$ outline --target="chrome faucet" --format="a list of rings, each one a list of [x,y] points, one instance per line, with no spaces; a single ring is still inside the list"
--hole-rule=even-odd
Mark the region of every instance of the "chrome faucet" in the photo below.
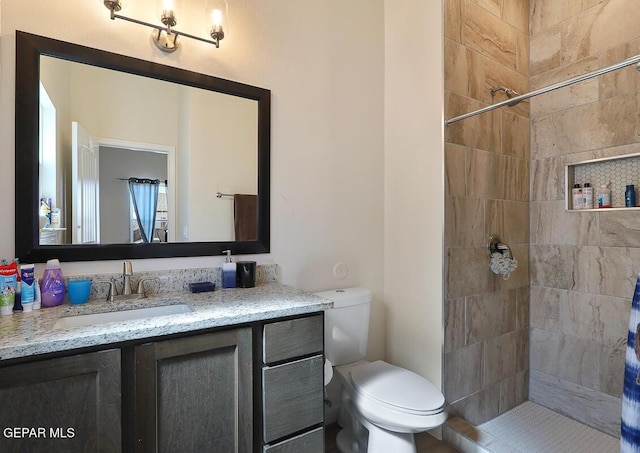
[[[131,276],[133,276],[133,270],[131,261],[124,261],[123,266],[123,286],[122,295],[128,295],[132,294],[131,287]]]
[[[109,284],[109,289],[107,295],[107,301],[145,298],[146,294],[144,282],[157,279],[141,279],[137,282],[135,292],[132,289],[131,278],[133,275],[133,270],[131,261],[126,260],[123,264],[123,284],[122,291],[119,295],[117,289],[114,279],[107,281],[98,281],[95,283],[104,283]]]

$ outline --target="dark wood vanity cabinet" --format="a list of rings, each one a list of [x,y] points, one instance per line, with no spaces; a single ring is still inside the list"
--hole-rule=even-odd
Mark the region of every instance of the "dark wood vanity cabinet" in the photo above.
[[[8,453],[19,452],[117,452],[122,450],[121,421],[121,352],[118,348],[7,366],[0,368],[0,426],[3,431],[0,435],[0,451]]]
[[[322,425],[324,418],[324,395],[323,314],[293,319],[265,324],[262,333],[262,427],[263,453],[291,453],[295,452],[320,453],[324,452],[324,435]]]
[[[137,341],[102,350],[9,365],[0,365],[0,428],[16,428],[0,434],[0,453],[54,451],[131,452],[296,453],[324,453],[323,330],[323,314],[313,314],[186,335]],[[44,428],[46,433],[37,438],[39,428]],[[21,428],[34,428],[36,432],[24,432]]]
[[[252,453],[253,422],[252,389],[252,336],[250,327],[142,344],[135,347],[135,402],[136,452],[229,452]]]

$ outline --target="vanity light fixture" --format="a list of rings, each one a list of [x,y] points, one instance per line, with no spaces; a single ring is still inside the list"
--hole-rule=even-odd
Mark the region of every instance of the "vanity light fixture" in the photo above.
[[[174,52],[179,46],[178,35],[209,43],[219,48],[220,41],[224,38],[227,26],[228,6],[226,0],[205,0],[205,14],[207,25],[207,32],[212,39],[202,37],[173,29],[177,24],[177,13],[180,9],[180,0],[160,0],[159,14],[161,25],[154,24],[125,16],[118,13],[123,9],[123,0],[103,0],[105,7],[110,10],[110,16],[111,20],[120,19],[153,28],[152,35],[152,40],[159,49],[168,53]]]

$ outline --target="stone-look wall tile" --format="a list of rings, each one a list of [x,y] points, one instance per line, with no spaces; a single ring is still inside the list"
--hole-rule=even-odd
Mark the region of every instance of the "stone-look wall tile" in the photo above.
[[[462,196],[466,195],[465,161],[466,149],[462,146],[456,145],[449,143],[445,143],[445,181],[446,195],[453,196]]]
[[[445,127],[445,141],[480,149],[497,152],[501,149],[501,116],[499,110],[495,110],[484,114],[475,116],[458,122]],[[445,90],[445,117],[450,118],[474,111],[485,106],[485,105],[472,99]]]
[[[486,421],[527,398],[526,370],[518,374],[519,368],[528,368],[527,342],[521,337],[527,326],[516,333],[516,328],[529,324],[528,301],[528,211],[530,171],[529,160],[529,126],[530,102],[523,102],[515,106],[479,115],[446,127],[445,133],[446,231],[445,294],[445,394],[452,410],[472,422]],[[505,99],[503,92],[491,97],[491,87],[505,86],[523,93],[529,91],[528,0],[445,0],[445,57],[445,118],[451,118]],[[486,246],[489,228],[495,228],[512,247],[520,266],[507,282],[490,271]],[[482,361],[482,350],[491,343],[491,359]],[[491,205],[491,220],[484,214],[487,204]],[[508,343],[494,338],[505,335],[509,338]],[[487,383],[495,382],[482,388],[483,375]],[[481,202],[484,209],[478,209],[477,201]],[[485,375],[485,363],[490,367]],[[485,222],[478,228],[478,220]]]
[[[476,344],[444,354],[444,391],[445,397],[448,402],[454,402],[460,399],[468,396],[481,389],[482,379],[482,343]]]
[[[575,248],[575,257],[573,273],[574,275],[574,283],[570,289],[580,292],[587,293],[600,293],[604,285],[604,275],[609,272],[603,266],[604,262],[602,248],[595,246],[580,246]]]
[[[530,297],[530,311],[531,309],[530,319],[531,327],[554,332],[560,332],[560,306],[567,303],[568,295],[568,290],[549,288],[538,286],[532,286]]]
[[[613,396],[560,379],[531,369],[530,376],[530,400],[562,414],[614,436],[619,438],[620,430],[621,399]]]
[[[445,37],[460,43],[462,42],[462,4],[463,0],[444,0],[444,33]]]
[[[528,400],[529,398],[529,371],[528,366],[526,371],[519,372],[516,376],[516,406]]]
[[[598,389],[599,383],[599,360],[600,346],[596,343],[556,333],[533,328],[531,332],[531,339],[530,364],[532,369],[592,389]]]
[[[580,12],[582,6],[580,2],[551,0],[531,0],[530,7],[530,30],[531,34],[536,34],[543,30],[555,26],[566,19]]]
[[[574,247],[569,246],[542,244],[531,244],[530,249],[530,277],[531,285],[536,286],[543,286],[551,288],[564,289],[570,289],[573,285],[573,277]]]
[[[534,157],[543,157],[561,154],[568,154],[595,149],[632,143],[637,140],[635,122],[627,120],[636,116],[636,100],[627,96],[618,96],[595,103],[579,106],[546,116],[533,119],[531,127],[532,145],[539,149]]]
[[[452,406],[453,411],[459,414],[463,414],[464,419],[473,425],[477,425],[496,417],[500,414],[500,384],[498,383],[477,392],[472,395],[454,403]]]
[[[447,196],[445,200],[445,246],[467,247],[472,246],[481,246],[486,243],[486,238],[484,232],[484,200],[477,198],[455,197]]]
[[[500,399],[499,410],[500,414],[501,414],[513,408],[517,405],[516,400],[517,375],[511,375],[506,378],[500,382]]]
[[[466,166],[467,195],[472,197],[491,198],[504,198],[504,194],[497,191],[503,186],[497,183],[500,176],[504,176],[504,173],[500,173],[498,167],[498,160],[500,157],[493,153],[476,149],[468,149],[465,162]]]
[[[524,328],[526,329],[521,329],[516,332],[516,372],[519,373],[529,370],[530,354],[530,340],[529,338],[530,332],[528,328]]]
[[[529,118],[514,114],[507,111],[502,112],[502,153],[506,155],[523,159],[529,159]]]
[[[499,277],[493,274],[488,267],[488,262],[486,246],[481,247],[465,248],[447,248],[446,275],[446,297],[452,298],[463,297],[467,295],[472,295],[492,292],[497,289]]]
[[[633,295],[638,274],[638,263],[640,263],[640,248],[607,247],[602,247],[602,267],[604,276],[599,294],[629,299]]]
[[[502,289],[517,289],[529,286],[529,244],[512,244],[511,249],[515,260],[517,260],[518,266],[515,272],[511,273],[507,280],[500,278],[501,286]]]
[[[445,89],[449,90],[463,96],[468,96],[470,93],[469,87],[470,81],[470,70],[469,65],[470,51],[459,43],[450,39],[445,39],[445,44],[444,57],[445,61],[444,68],[444,75]]]
[[[472,1],[494,15],[500,17],[503,6],[503,0],[470,0]]]
[[[576,245],[591,244],[597,244],[599,240],[598,213],[592,211],[582,212],[566,212],[564,208],[564,201],[551,201],[547,202],[531,202],[531,242],[538,244]]]
[[[624,247],[640,247],[640,224],[637,212],[624,211],[620,212],[603,212],[600,216],[600,232],[601,244],[605,246]]]
[[[626,0],[609,0],[586,11],[564,24],[562,34],[563,45],[562,64],[567,64],[633,40],[640,37],[640,4]]]
[[[526,330],[526,334],[528,337],[528,330],[531,324],[530,319],[531,314],[530,299],[530,289],[527,285],[526,287],[519,288],[515,291],[517,291],[516,325],[516,329],[520,330],[524,329]]]
[[[525,75],[529,75],[530,65],[530,39],[528,34],[518,33],[517,36],[517,51],[516,70],[520,73]]]
[[[507,186],[505,195],[506,199],[522,201],[530,201],[530,165],[528,159],[509,158],[515,165],[515,173],[508,173],[507,177],[511,179],[511,184]]]
[[[579,106],[595,102],[599,100],[599,82],[595,78],[584,82],[572,85],[531,99],[531,114],[532,118],[537,118]]]
[[[491,385],[499,382],[516,373],[516,334],[515,331],[493,338],[486,341],[483,347],[483,360],[484,364],[483,387],[487,387]]]
[[[467,315],[466,320],[467,344],[473,344],[491,339],[515,330],[516,326],[516,290],[509,290],[507,291],[497,291],[474,296],[468,296],[466,310]]]
[[[608,0],[582,0],[582,11],[584,11],[588,9],[598,5]]]
[[[640,249],[636,248],[614,247],[595,247],[584,246],[576,248],[576,257],[574,265],[574,284],[572,290],[622,298],[630,298],[634,291],[640,259]]]
[[[618,398],[622,398],[624,381],[625,360],[626,348],[626,343],[613,347],[607,346],[602,346],[600,357],[601,357],[600,368],[600,380],[599,391]]]
[[[462,31],[463,37],[463,44],[485,55],[489,56],[494,60],[514,69],[516,68],[516,57],[517,41],[515,29],[505,23],[500,19],[470,0],[465,3],[465,18]]]
[[[537,74],[532,73],[530,79],[531,90],[534,90],[549,86],[566,80],[595,70],[600,68],[600,63],[597,56],[592,56],[566,66],[562,66]],[[550,94],[540,95],[543,97],[554,96],[561,92],[557,90]],[[560,90],[565,90],[568,88],[563,88]]]
[[[502,17],[506,22],[514,27],[524,34],[529,35],[529,1],[525,0],[508,0],[503,2],[502,9]]]
[[[607,73],[597,78],[599,85],[600,99],[617,96],[623,94],[635,96],[640,84],[638,73],[630,68]],[[599,67],[605,67],[614,64],[636,55],[640,54],[640,38],[607,51],[599,55]]]
[[[529,68],[532,75],[539,74],[555,68],[559,65],[561,56],[561,29],[559,25],[548,29],[535,35],[530,38],[530,64]]]
[[[487,199],[485,212],[486,218],[486,226],[484,230],[483,238],[486,244],[490,235],[497,232],[503,242],[510,245],[519,244],[527,244],[529,240],[529,214],[528,203],[515,201]]]
[[[596,342],[609,347],[613,347],[625,340],[628,328],[628,320],[630,309],[630,303],[628,299],[570,291],[565,303],[560,305],[560,315],[561,333]]]
[[[463,348],[466,343],[465,325],[466,321],[465,308],[465,300],[462,296],[461,298],[450,299],[446,300],[444,307],[445,324],[444,329],[445,334],[444,351],[446,353]]]
[[[539,201],[564,200],[564,185],[565,177],[564,166],[561,158],[555,157],[551,157],[544,159],[539,159],[531,160],[531,201]],[[534,150],[532,149],[532,155]]]

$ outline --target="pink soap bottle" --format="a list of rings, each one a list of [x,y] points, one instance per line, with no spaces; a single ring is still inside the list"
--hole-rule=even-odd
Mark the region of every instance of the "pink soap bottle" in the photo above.
[[[62,303],[64,297],[65,289],[64,280],[60,264],[58,259],[52,259],[47,261],[41,285],[41,303],[43,307],[51,307],[59,305]]]

